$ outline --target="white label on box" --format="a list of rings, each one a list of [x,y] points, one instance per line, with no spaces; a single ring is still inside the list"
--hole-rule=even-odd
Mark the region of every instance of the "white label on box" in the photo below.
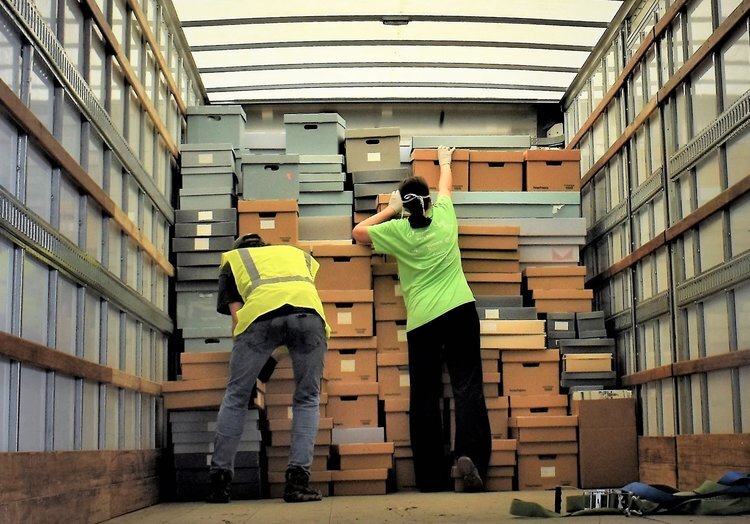
[[[209,466],[211,465],[212,455],[213,454],[207,454],[206,457],[206,465]]]
[[[260,219],[260,229],[264,229],[266,230],[271,229],[275,229],[276,228],[275,224],[275,220],[274,218],[270,218],[268,219]]]
[[[199,154],[198,155],[198,163],[201,164],[209,164],[213,163],[214,159],[214,157],[213,153],[201,153]]]
[[[209,239],[207,238],[196,238],[194,241],[194,250],[199,251],[207,251],[209,248]]]
[[[400,372],[399,377],[399,386],[402,387],[409,387],[410,385],[410,377],[408,371],[404,372]]]
[[[337,313],[337,324],[342,325],[351,325],[352,323],[352,313],[350,312],[341,312]]]
[[[212,225],[210,224],[198,224],[196,227],[196,235],[201,237],[206,236],[211,236],[212,234]]]
[[[213,220],[213,211],[199,211],[198,214],[198,221],[208,221]]]
[[[407,342],[407,337],[406,330],[404,329],[398,329],[396,333],[398,342]]]
[[[356,371],[356,360],[354,359],[346,359],[341,361],[340,366],[340,371],[342,372],[346,372],[350,373]]]
[[[497,328],[498,328],[497,324],[493,322],[485,322],[484,325],[486,331],[495,332],[497,332]]]
[[[400,283],[399,285],[398,283],[394,285],[394,295],[397,296],[402,296],[401,288],[400,287]]]
[[[367,161],[370,162],[380,162],[381,160],[381,156],[380,152],[372,152],[367,154]]]
[[[569,322],[565,321],[554,321],[554,331],[565,331],[569,330]]]
[[[485,309],[485,318],[488,319],[495,320],[499,320],[500,316],[499,315],[499,309]]]
[[[293,419],[293,407],[291,406],[288,407],[288,412],[287,417],[289,420]]]
[[[556,468],[553,466],[545,466],[541,467],[540,473],[541,478],[552,478],[556,476]]]

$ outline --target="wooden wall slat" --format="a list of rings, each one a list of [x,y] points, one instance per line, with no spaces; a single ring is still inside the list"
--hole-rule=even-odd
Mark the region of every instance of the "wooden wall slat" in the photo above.
[[[746,349],[718,355],[714,355],[690,360],[677,362],[672,364],[674,376],[681,376],[718,370],[743,367],[750,365],[750,349]]]
[[[629,374],[622,377],[622,384],[625,386],[633,386],[655,381],[663,380],[672,376],[672,364],[668,364],[666,365]]]
[[[729,471],[736,471],[745,472],[750,471],[750,433],[722,434],[680,435],[676,436],[676,449],[678,480],[677,488],[683,490],[689,490],[698,487],[703,481],[708,480],[716,481],[725,473]]]
[[[138,392],[156,396],[161,395],[161,384],[95,363],[80,358],[15,336],[0,330],[0,355],[44,369],[50,370],[96,382],[113,385]]]
[[[639,469],[640,481],[649,484],[662,484],[675,487],[677,484],[677,468],[676,445],[675,437],[667,436],[640,436],[638,439]]]
[[[174,276],[175,272],[174,268],[162,253],[142,234],[140,230],[79,164],[65,149],[63,145],[54,137],[9,87],[4,81],[0,78],[0,104],[4,106],[17,125],[23,129],[34,141],[38,143],[48,157],[70,176],[73,182],[84,192],[92,197],[109,216],[113,218],[120,228],[134,240],[148,256],[154,260],[168,276]]]

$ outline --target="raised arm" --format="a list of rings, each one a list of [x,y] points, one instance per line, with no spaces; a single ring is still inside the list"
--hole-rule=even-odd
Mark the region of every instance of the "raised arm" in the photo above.
[[[440,176],[438,184],[438,196],[451,196],[452,186],[452,174],[451,165],[452,155],[455,149],[456,148],[449,148],[446,146],[439,146],[437,150],[440,169]]]
[[[370,226],[382,223],[396,216],[401,210],[403,206],[399,190],[394,190],[391,195],[388,206],[386,208],[362,221],[355,226],[352,232],[352,236],[358,244],[368,244],[372,243],[368,230]]]

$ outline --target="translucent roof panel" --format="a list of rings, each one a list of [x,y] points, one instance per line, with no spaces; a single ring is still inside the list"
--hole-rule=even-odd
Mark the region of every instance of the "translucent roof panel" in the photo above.
[[[172,0],[209,101],[220,103],[307,102],[369,100],[394,100],[531,101],[558,102],[623,2],[614,0],[481,0],[463,3],[440,0],[383,0],[372,2],[288,0],[264,3],[229,0]]]

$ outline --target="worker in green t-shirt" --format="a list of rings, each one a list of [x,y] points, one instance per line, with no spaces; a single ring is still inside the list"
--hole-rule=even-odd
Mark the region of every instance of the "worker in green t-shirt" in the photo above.
[[[437,201],[432,204],[428,185],[422,177],[408,177],[392,195],[388,207],[359,223],[353,230],[353,238],[360,243],[372,243],[375,252],[394,256],[397,261],[400,284],[407,311],[407,334],[410,382],[410,433],[417,487],[422,491],[443,491],[451,487],[450,471],[453,461],[444,451],[441,409],[443,361],[449,371],[455,404],[455,459],[466,491],[482,491],[491,449],[490,429],[483,391],[480,347],[479,320],[472,293],[463,272],[458,244],[458,225],[451,197],[452,178],[451,163],[453,150],[441,145],[437,150],[440,169]],[[399,218],[404,208],[409,212],[408,218]]]

